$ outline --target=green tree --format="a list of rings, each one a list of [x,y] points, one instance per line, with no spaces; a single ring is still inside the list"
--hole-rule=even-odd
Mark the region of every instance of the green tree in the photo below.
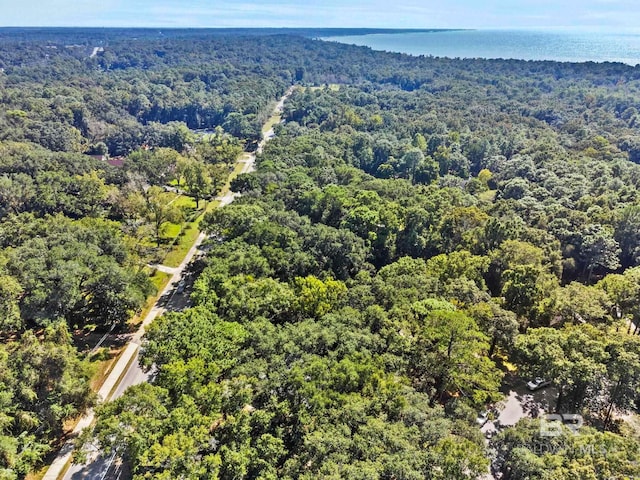
[[[81,221],[73,221],[60,215],[43,219],[31,219],[27,216],[18,217],[4,224],[4,232],[23,231],[22,235],[14,232],[12,242],[14,247],[7,252],[6,273],[19,282],[22,293],[19,298],[21,316],[27,326],[45,326],[53,320],[65,319],[70,327],[88,324],[110,325],[128,320],[131,314],[139,308],[153,288],[147,276],[142,272],[134,270],[125,239],[116,224],[99,219],[87,218]],[[9,299],[18,294],[14,284],[9,280],[5,287]]]
[[[202,141],[196,144],[196,151],[205,163],[216,164],[220,163],[227,164],[233,164],[243,152],[242,144],[237,138],[225,133],[221,126],[217,126],[214,134],[206,136]]]
[[[215,362],[219,369],[230,367],[235,361],[231,353],[238,350],[242,344],[246,336],[244,328],[236,323],[223,321],[216,315],[204,308],[194,308],[181,313],[170,313],[161,317],[150,326],[144,340],[144,352],[142,356],[142,364],[150,367],[155,364],[160,368],[180,360],[186,362],[194,358],[199,358],[209,363]]]
[[[621,262],[623,267],[630,267],[640,264],[640,206],[636,205],[632,205],[624,208],[618,212],[615,225],[614,238],[618,243],[621,249]]]
[[[484,302],[468,307],[467,311],[470,317],[474,319],[483,333],[490,339],[490,346],[487,354],[491,358],[495,352],[496,347],[500,347],[505,352],[509,352],[513,346],[518,333],[519,325],[517,318],[513,313],[504,309],[492,302]]]
[[[609,231],[601,225],[593,224],[586,228],[581,237],[580,253],[580,257],[584,265],[584,269],[587,274],[587,282],[590,282],[594,269],[602,268],[606,270],[615,270],[620,266],[619,257],[621,253],[620,247]]]
[[[237,176],[231,181],[230,185],[232,192],[245,193],[253,190],[257,190],[261,188],[259,177],[252,173],[245,173]]]
[[[418,332],[413,352],[412,368],[414,377],[419,379],[421,389],[425,390],[434,389],[433,399],[444,402],[448,396],[461,394],[479,406],[495,398],[495,393],[501,380],[501,374],[494,364],[487,356],[489,346],[486,336],[480,332],[475,322],[462,312],[438,311],[429,312],[426,317],[421,319],[422,327]]]
[[[165,191],[160,187],[152,186],[145,191],[143,195],[144,201],[142,214],[147,221],[153,225],[156,244],[159,248],[161,241],[161,236],[168,223],[176,223],[180,221],[182,217],[182,212],[176,206],[172,205]]]
[[[543,303],[557,287],[558,283],[556,278],[539,267],[529,264],[525,265],[517,265],[510,269],[505,271],[503,275],[504,283],[501,293],[505,300],[506,307],[521,316],[531,321],[536,320],[541,316],[544,311],[544,307]]]
[[[410,179],[415,183],[415,175],[416,169],[424,160],[424,154],[419,148],[411,149],[404,154],[400,162],[400,170],[406,177]]]
[[[469,251],[461,250],[446,254],[442,254],[429,258],[426,262],[426,273],[431,276],[437,277],[444,284],[456,279],[463,277],[473,281],[481,289],[485,289],[484,274],[486,273],[489,263],[489,258],[473,255]]]
[[[623,411],[627,411],[635,407],[640,390],[638,381],[640,377],[640,339],[636,336],[613,335],[606,348],[609,355],[607,366],[608,381],[606,385],[608,400],[604,413],[604,430],[608,427],[612,418],[613,408],[615,407]]]
[[[4,175],[0,176],[0,215],[4,216],[10,213],[19,213],[25,210],[36,196],[36,188],[33,180],[29,175],[22,173],[18,173],[10,176]]]
[[[22,478],[44,459],[51,447],[50,442],[56,440],[62,434],[64,422],[80,414],[95,401],[95,395],[88,386],[92,372],[88,362],[79,360],[71,342],[70,336],[64,323],[59,322],[46,327],[40,339],[31,331],[26,332],[17,340],[0,345],[0,383],[2,387],[0,399],[0,471],[5,478]]]
[[[438,179],[439,169],[438,165],[429,155],[417,164],[413,175],[412,180],[414,184],[425,184],[427,185],[432,183]]]
[[[346,293],[347,289],[343,282],[331,279],[323,281],[313,276],[309,276],[304,278],[296,278],[295,284],[299,307],[301,314],[313,318],[319,318],[339,306]]]
[[[424,153],[426,151],[427,147],[427,142],[424,136],[420,133],[416,133],[413,138],[412,143],[413,146]]]
[[[450,252],[461,247],[468,250],[474,250],[480,239],[481,232],[489,217],[486,213],[474,206],[470,207],[457,207],[452,209],[442,217],[438,228],[442,239],[442,250],[445,252]]]
[[[575,282],[573,282],[568,285],[555,290],[550,308],[555,321],[575,323],[587,322],[592,324],[599,323],[603,323],[609,320],[612,307],[610,301],[605,292],[595,287],[588,286]]]
[[[526,334],[517,337],[515,349],[515,360],[523,372],[532,376],[548,378],[558,387],[558,395],[555,407],[556,411],[562,411],[568,398],[569,408],[582,408],[589,391],[601,391],[606,380],[606,362],[609,358],[601,332],[596,328],[586,323],[561,329],[543,328],[529,329]]]
[[[187,191],[196,199],[196,208],[199,208],[199,202],[201,198],[206,198],[215,193],[213,180],[209,174],[205,165],[195,160],[188,160],[187,165],[182,168],[182,174],[184,178]]]
[[[124,167],[127,171],[134,172],[142,176],[150,185],[159,186],[166,184],[173,178],[173,171],[181,159],[181,155],[176,150],[169,148],[156,148],[154,149],[139,149],[129,154],[125,162]]]
[[[624,274],[610,274],[606,276],[595,285],[603,290],[607,295],[613,306],[610,310],[611,315],[616,319],[623,318],[628,321],[629,326],[628,329],[629,333],[633,324],[637,325],[640,320],[640,268],[636,267],[625,270]]]
[[[12,276],[0,273],[0,333],[5,334],[19,330],[23,327],[23,322],[20,314],[19,301],[23,293],[23,289],[19,282]],[[3,260],[0,257],[0,266]]]
[[[505,429],[490,442],[497,451],[496,467],[498,471],[516,478],[571,480],[577,477],[598,480],[606,480],[613,477],[631,477],[637,475],[640,471],[635,460],[639,447],[637,440],[632,437],[605,432],[599,432],[589,427],[581,427],[577,436],[565,426],[559,426],[561,434],[555,437],[540,438],[541,421],[537,419],[524,419],[512,428]]]

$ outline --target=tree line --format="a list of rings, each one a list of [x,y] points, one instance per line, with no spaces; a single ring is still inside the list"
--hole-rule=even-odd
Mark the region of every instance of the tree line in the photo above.
[[[637,411],[640,339],[636,332],[640,286],[634,219],[640,170],[626,142],[637,134],[636,125],[620,114],[635,101],[635,69],[619,65],[557,64],[552,62],[464,61],[408,57],[318,43],[318,47],[354,60],[342,69],[334,63],[335,81],[350,78],[349,85],[299,88],[285,107],[285,121],[259,158],[258,172],[237,177],[231,187],[244,195],[231,205],[209,215],[203,224],[214,240],[192,292],[195,308],[158,319],[145,336],[143,365],[159,369],[153,384],[134,387],[123,398],[100,409],[94,435],[105,449],[131,461],[135,478],[187,476],[191,478],[480,478],[490,467],[508,478],[572,478],[577,470],[586,478],[637,475],[638,440],[615,413]],[[539,420],[527,420],[504,430],[486,445],[475,423],[477,411],[501,399],[500,387],[505,377],[512,380],[514,367],[519,378],[551,378],[557,391],[552,407],[559,412],[581,412],[588,423],[575,439],[566,428],[551,451],[538,448]],[[373,56],[376,61],[367,75],[348,75]]]
[[[302,85],[285,106],[284,121],[259,159],[258,173],[239,176],[231,185],[243,198],[206,218],[203,224],[214,240],[192,294],[195,308],[158,319],[146,334],[142,362],[158,369],[157,379],[100,408],[94,434],[104,447],[129,461],[137,478],[476,478],[492,466],[512,478],[570,478],[575,470],[597,479],[636,474],[637,440],[616,413],[636,410],[638,367],[638,195],[638,69],[626,65],[448,59],[391,54],[285,34],[214,34],[74,31],[26,33],[5,31],[0,49],[0,298],[3,365],[0,434],[0,467],[5,478],[21,478],[43,458],[67,421],[94,401],[87,386],[92,366],[77,357],[70,330],[124,323],[153,289],[145,269],[168,226],[186,212],[171,207],[172,191],[191,195],[197,205],[216,194],[237,154],[254,148],[274,100],[295,82]],[[545,456],[532,447],[537,421],[524,422],[494,438],[488,449],[474,422],[477,411],[502,398],[498,388],[514,366],[522,377],[541,375],[554,378],[558,412],[583,412],[589,426],[583,439],[598,455],[563,437],[565,452]],[[602,445],[615,445],[616,456],[602,454]],[[121,168],[104,162],[119,157]],[[90,58],[93,45],[104,49]]]

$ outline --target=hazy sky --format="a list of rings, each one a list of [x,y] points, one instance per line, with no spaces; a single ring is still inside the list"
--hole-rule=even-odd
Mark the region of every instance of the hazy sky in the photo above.
[[[594,29],[640,31],[640,5],[637,0],[372,0],[255,0],[70,0],[0,0],[0,26],[108,26],[173,27],[320,27],[477,28],[576,27]]]

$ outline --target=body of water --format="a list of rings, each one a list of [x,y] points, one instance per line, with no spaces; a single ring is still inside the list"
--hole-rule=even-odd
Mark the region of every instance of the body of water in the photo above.
[[[427,55],[454,58],[495,58],[533,60],[550,60],[568,62],[620,62],[632,65],[640,64],[640,34],[622,33],[586,33],[516,30],[465,30],[436,32],[381,34],[322,38],[327,40],[370,47],[375,50],[398,52],[414,55]]]

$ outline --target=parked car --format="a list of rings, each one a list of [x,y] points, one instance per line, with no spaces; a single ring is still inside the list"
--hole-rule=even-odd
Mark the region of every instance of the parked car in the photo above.
[[[549,380],[544,379],[541,377],[536,377],[536,378],[527,382],[527,388],[531,391],[535,391],[550,385],[552,382]]]
[[[186,283],[184,279],[182,279],[178,284],[176,291],[176,293],[181,294],[183,293],[185,289]]]
[[[476,419],[476,423],[480,426],[483,426],[489,419],[489,413],[488,409],[483,411],[479,412]]]

